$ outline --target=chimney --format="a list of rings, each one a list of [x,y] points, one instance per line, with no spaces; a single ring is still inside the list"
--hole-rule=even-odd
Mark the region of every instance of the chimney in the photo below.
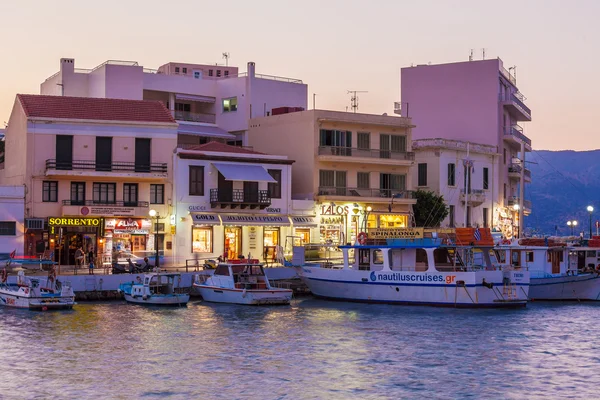
[[[248,76],[254,78],[255,76],[255,63],[253,62],[248,62],[247,67],[247,72]]]
[[[70,73],[74,73],[74,59],[70,58],[61,58],[60,61],[60,71],[63,73],[67,72]]]

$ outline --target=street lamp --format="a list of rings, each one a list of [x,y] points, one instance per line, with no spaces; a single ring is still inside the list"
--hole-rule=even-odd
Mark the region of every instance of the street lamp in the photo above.
[[[155,268],[159,269],[160,267],[159,262],[159,258],[158,237],[158,222],[160,217],[156,210],[152,209],[148,212],[151,218],[156,218],[155,231],[154,245],[155,247]]]
[[[519,219],[518,223],[519,222],[517,226],[517,232],[516,236],[517,240],[519,238],[520,228],[521,221]],[[518,214],[520,208],[519,204],[514,204],[513,206],[514,212]],[[513,219],[514,221],[514,218]]]
[[[574,233],[574,230],[578,223],[576,220],[572,220],[574,221],[567,221],[567,224],[570,228],[571,226],[571,234],[573,237]]]
[[[586,207],[589,214],[589,238],[592,239],[592,214],[594,210],[593,206],[590,205]]]
[[[366,210],[364,213],[364,227],[363,231],[365,232],[367,231],[368,219],[369,215],[372,210],[372,207],[367,205]]]

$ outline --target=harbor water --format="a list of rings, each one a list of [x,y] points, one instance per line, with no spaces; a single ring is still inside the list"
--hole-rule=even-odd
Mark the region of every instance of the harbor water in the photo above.
[[[116,302],[78,304],[73,311],[36,312],[0,307],[1,363],[0,398],[111,398],[238,399],[251,398],[276,399],[465,398],[597,398],[600,381],[600,347],[597,328],[600,317],[600,303],[531,303],[523,310],[472,310],[331,302],[307,298],[293,301],[291,306],[261,307],[209,304],[194,300],[187,307],[172,309],[142,307]]]

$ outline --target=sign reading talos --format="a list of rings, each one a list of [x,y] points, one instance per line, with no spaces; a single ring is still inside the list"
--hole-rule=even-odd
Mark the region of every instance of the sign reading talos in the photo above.
[[[423,238],[424,234],[424,228],[379,228],[377,229],[373,229],[368,231],[368,236],[373,239],[412,239]]]

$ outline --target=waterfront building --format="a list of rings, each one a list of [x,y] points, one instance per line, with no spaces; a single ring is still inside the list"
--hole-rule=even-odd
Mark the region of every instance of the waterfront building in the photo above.
[[[340,244],[356,242],[358,233],[376,228],[412,227],[412,206],[415,202],[410,170],[414,162],[411,136],[412,124],[410,118],[320,110],[308,110],[255,118],[250,121],[249,144],[256,150],[274,154],[283,154],[295,160],[292,181],[292,198],[314,200],[316,204],[315,213],[319,227],[319,236],[311,238],[312,242]]]
[[[75,69],[75,59],[63,58],[60,62],[60,70],[41,84],[41,94],[138,100],[159,100],[167,107],[179,124],[178,144],[202,144],[213,140],[235,145],[245,145],[249,119],[270,114],[275,107],[307,107],[307,85],[298,79],[267,75],[257,74],[255,62],[248,62],[246,73],[239,73],[237,67],[199,64],[168,63],[155,70],[144,68],[136,62],[109,60],[92,69]]]
[[[16,250],[18,255],[23,255],[25,230],[24,227],[24,210],[25,186],[0,186],[0,253],[10,253]]]
[[[317,226],[313,201],[299,201],[291,199],[292,160],[286,156],[265,154],[246,148],[214,142],[201,145],[179,145],[174,155],[174,195],[177,200],[175,213],[176,223],[175,259],[180,265],[187,260],[215,259],[220,256],[227,259],[236,259],[241,256],[254,258],[269,263],[275,262],[276,247],[281,246],[284,251],[291,252],[292,245],[310,242]]]
[[[523,132],[522,122],[531,121],[531,110],[526,104],[526,99],[517,87],[516,66],[506,70],[501,59],[492,59],[434,65],[419,65],[401,69],[401,102],[395,104],[396,112],[405,117],[410,117],[416,126],[413,130],[414,140],[442,138],[498,148],[499,158],[497,167],[490,170],[490,187],[499,189],[488,192],[491,210],[491,226],[504,232],[508,236],[512,235],[507,226],[522,226],[523,216],[531,213],[531,203],[525,199],[525,183],[531,182],[531,174],[526,165],[526,154],[532,150],[531,141]],[[421,165],[421,175],[428,170],[438,171],[437,167],[429,168],[427,160],[418,158],[416,163]],[[468,221],[475,225],[483,215],[482,209],[476,216]],[[486,166],[474,163],[475,174]],[[417,156],[429,157],[428,152],[417,152]],[[435,178],[429,177],[425,182]]]
[[[16,98],[6,132],[6,162],[0,173],[0,183],[7,185],[22,185],[26,191],[24,205],[26,239],[24,245],[26,255],[36,255],[46,252],[54,252],[54,260],[73,266],[76,247],[81,246],[86,250],[93,248],[102,259],[109,261],[113,247],[123,250],[153,252],[157,246],[169,255],[172,240],[168,219],[153,227],[148,212],[153,208],[163,216],[172,214],[172,151],[176,146],[178,125],[164,105],[156,101],[148,101],[32,95],[18,94]],[[154,243],[154,229],[158,229],[158,243]]]

